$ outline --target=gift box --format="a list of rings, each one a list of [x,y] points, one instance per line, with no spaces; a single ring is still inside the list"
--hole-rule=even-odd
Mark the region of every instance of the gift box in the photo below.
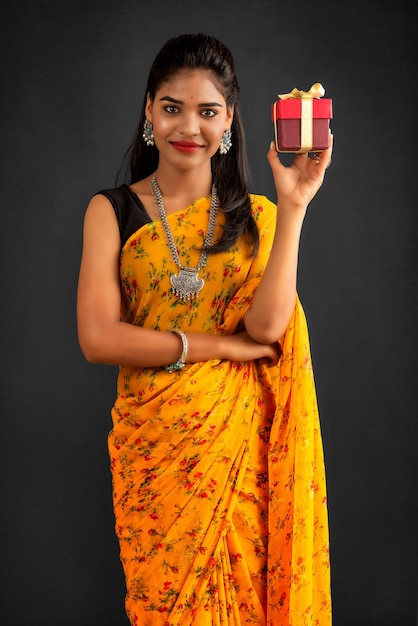
[[[325,91],[320,83],[315,83],[308,92],[302,91],[295,88],[290,93],[278,95],[279,99],[272,106],[272,118],[275,135],[275,144],[277,152],[305,153],[311,151],[318,152],[323,151],[329,147],[329,125],[332,118],[332,99],[322,97]]]

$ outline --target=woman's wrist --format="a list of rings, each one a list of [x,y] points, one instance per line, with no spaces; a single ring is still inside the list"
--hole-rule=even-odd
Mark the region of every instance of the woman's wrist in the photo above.
[[[171,332],[178,335],[180,337],[182,344],[182,352],[180,356],[177,361],[171,364],[164,367],[164,368],[168,373],[172,373],[177,370],[183,369],[184,365],[185,366],[188,354],[188,340],[185,333],[178,329],[173,329]]]
[[[204,333],[187,333],[188,346],[187,363],[193,363],[219,359],[220,360],[229,358],[227,337],[220,335],[211,335]]]
[[[277,203],[277,221],[282,221],[291,222],[297,225],[302,225],[308,208],[308,204],[304,205],[296,206],[293,203],[285,201]]]

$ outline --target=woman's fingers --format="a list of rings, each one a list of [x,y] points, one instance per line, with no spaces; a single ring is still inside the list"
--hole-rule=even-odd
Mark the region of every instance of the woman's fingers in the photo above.
[[[272,141],[269,150],[267,154],[267,158],[273,171],[273,173],[278,172],[285,168],[284,167],[281,163],[278,157],[278,153],[276,150],[274,141]]]
[[[331,163],[331,158],[333,147],[333,136],[331,132],[329,134],[329,148],[321,152],[315,153],[310,157],[320,169],[323,174],[327,168]]]
[[[330,165],[333,146],[333,136],[331,132],[329,134],[329,148],[320,152],[315,152],[309,157],[309,153],[299,153],[295,155],[294,163],[297,164],[304,163],[303,160],[308,158],[312,161],[324,171]],[[274,141],[272,141],[267,155],[268,160],[273,171],[278,173],[287,168],[280,162]]]

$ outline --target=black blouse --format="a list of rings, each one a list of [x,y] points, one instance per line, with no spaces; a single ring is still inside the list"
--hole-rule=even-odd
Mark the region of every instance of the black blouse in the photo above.
[[[121,249],[131,235],[144,225],[151,222],[152,220],[146,211],[140,199],[130,188],[126,183],[116,188],[105,189],[98,192],[94,195],[104,195],[111,203],[114,209],[118,221],[121,240]]]

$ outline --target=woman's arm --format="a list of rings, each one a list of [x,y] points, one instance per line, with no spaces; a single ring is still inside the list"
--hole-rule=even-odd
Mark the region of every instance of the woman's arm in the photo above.
[[[120,311],[121,299],[119,269],[120,243],[119,229],[114,211],[109,201],[104,196],[98,195],[91,200],[85,215],[83,238],[83,248],[78,287],[77,308],[78,332],[80,346],[87,360],[91,362],[142,367],[158,367],[175,363],[182,353],[182,342],[179,336],[170,332],[163,332],[142,328],[120,321]],[[187,333],[189,347],[187,362],[191,363],[215,359],[223,359],[244,361],[262,358],[275,360],[277,356],[274,346],[261,345],[249,337],[247,332],[232,336],[224,336]]]
[[[273,143],[270,149],[268,155],[274,178],[278,199],[276,230],[271,252],[264,274],[256,291],[251,305],[244,318],[245,327],[250,336],[258,342],[269,344],[283,336],[285,332],[295,307],[298,257],[300,237],[304,218],[309,203],[315,195],[323,182],[325,171],[331,160],[332,140],[331,136],[331,148],[321,153],[319,160],[314,160],[303,154],[297,155],[289,168],[280,163]]]

